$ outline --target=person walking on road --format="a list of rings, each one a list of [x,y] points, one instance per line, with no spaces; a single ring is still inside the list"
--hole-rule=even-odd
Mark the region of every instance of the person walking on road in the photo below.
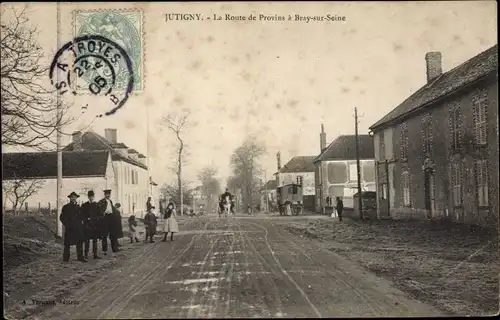
[[[151,210],[152,204],[152,198],[150,197],[148,197],[146,204],[146,209],[147,211]]]
[[[110,237],[111,243],[111,247],[113,254],[119,251],[117,244],[117,239],[114,237],[115,233],[110,231],[113,227],[114,223],[113,218],[113,213],[115,212],[115,208],[111,199],[110,200],[111,194],[111,190],[107,189],[108,190],[104,190],[104,198],[99,201],[98,204],[103,215],[103,225],[102,250],[104,255],[107,255],[108,243],[108,236]]]
[[[94,191],[90,190],[88,193],[88,201],[81,205],[81,209],[83,217],[84,231],[85,236],[84,247],[84,256],[87,260],[90,249],[90,243],[92,240],[92,251],[94,259],[102,259],[97,255],[98,247],[98,239],[102,237],[102,229],[101,225],[102,221],[102,216],[101,211],[98,205],[94,200]]]
[[[146,236],[145,243],[149,242],[148,241],[148,237],[150,239],[149,243],[154,243],[153,237],[156,233],[157,220],[156,216],[153,212],[154,206],[152,206],[145,216],[144,218],[144,222],[146,229]]]
[[[337,212],[339,219],[339,221],[342,221],[342,215],[343,207],[344,207],[342,199],[339,197],[336,198],[337,203],[336,204],[336,208],[335,208]]]
[[[117,248],[121,247],[121,244],[119,240],[123,238],[123,229],[121,211],[121,206],[120,202],[115,204],[115,209],[113,215],[113,226],[111,229],[113,235],[117,240]]]
[[[80,207],[77,203],[78,194],[73,191],[68,197],[70,202],[62,207],[62,210],[60,216],[60,220],[65,229],[64,236],[64,240],[63,261],[68,262],[70,258],[70,249],[71,245],[76,245],[77,257],[78,261],[87,262],[83,254],[84,231],[83,228],[83,218]]]
[[[171,241],[174,241],[173,237],[175,232],[179,232],[178,224],[175,218],[176,214],[175,211],[175,207],[173,203],[172,202],[168,204],[168,205],[164,215],[165,222],[164,223],[164,237],[162,241],[165,242],[167,241],[167,236],[170,231],[171,234]]]
[[[131,215],[128,220],[129,230],[130,243],[133,243],[134,239],[137,242],[139,242],[139,240],[137,237],[137,233],[136,229],[137,225],[137,222],[134,215]]]

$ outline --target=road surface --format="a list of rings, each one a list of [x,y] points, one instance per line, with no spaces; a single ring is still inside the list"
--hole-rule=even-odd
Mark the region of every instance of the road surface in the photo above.
[[[283,225],[276,222],[290,217],[237,217],[219,220],[215,217],[194,218],[187,221],[172,242],[160,242],[159,236],[154,244],[133,244],[140,247],[127,252],[127,260],[118,268],[102,276],[99,280],[87,284],[66,299],[79,303],[74,305],[56,305],[46,309],[38,315],[42,318],[186,318],[321,317],[429,316],[440,314],[434,308],[409,298],[389,283],[320,246],[317,240],[303,239],[286,231]]]

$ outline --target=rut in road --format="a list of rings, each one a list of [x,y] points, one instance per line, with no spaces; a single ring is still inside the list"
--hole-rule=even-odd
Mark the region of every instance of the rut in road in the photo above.
[[[368,307],[376,314],[381,314],[383,310],[380,305],[367,295],[361,291],[357,289],[354,285],[348,282],[343,279],[338,275],[330,271],[331,267],[328,267],[323,263],[313,257],[309,254],[295,242],[284,236],[279,233],[278,228],[272,223],[271,223],[275,228],[276,234],[282,239],[291,245],[291,247],[298,251],[306,258],[313,261],[324,268],[324,271],[346,286],[346,289],[351,290],[362,300],[363,300]],[[254,222],[249,222],[252,224],[265,231],[266,233],[266,240],[268,232],[267,228],[259,224]],[[272,252],[272,249],[268,241],[266,242]],[[327,252],[327,254],[332,254],[331,252]],[[341,275],[341,276],[345,277],[345,274]]]
[[[116,318],[128,304],[133,297],[142,293],[144,289],[151,285],[157,278],[161,278],[178,260],[181,257],[188,251],[191,250],[193,245],[197,239],[202,237],[203,234],[192,235],[192,238],[188,245],[182,250],[176,253],[173,258],[168,255],[164,255],[164,258],[150,271],[119,297],[112,301],[116,304],[111,304],[104,310],[100,313],[99,318],[106,316],[108,318]],[[207,221],[203,229],[205,232],[208,227],[209,221]],[[171,261],[166,268],[165,265],[167,261]],[[158,273],[159,270],[164,270],[160,273]],[[152,262],[148,262],[149,265]]]

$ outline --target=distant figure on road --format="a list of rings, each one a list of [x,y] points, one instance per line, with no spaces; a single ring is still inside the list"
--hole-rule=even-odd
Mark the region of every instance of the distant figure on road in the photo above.
[[[84,243],[84,253],[85,259],[88,259],[88,255],[90,250],[90,241],[92,241],[92,251],[94,259],[102,259],[97,255],[98,247],[97,243],[99,238],[102,238],[103,234],[102,229],[102,223],[103,217],[100,209],[98,205],[94,200],[95,195],[93,189],[87,192],[89,200],[83,204],[82,203],[81,209],[83,217],[84,225],[85,242]]]
[[[167,236],[170,231],[171,235],[171,241],[175,240],[173,239],[174,233],[179,232],[178,224],[175,218],[176,214],[175,211],[175,207],[173,203],[172,202],[167,205],[167,208],[164,215],[164,237],[162,241],[165,242],[167,241]]]
[[[137,233],[136,229],[137,225],[137,222],[135,218],[135,215],[131,215],[128,220],[129,230],[130,243],[133,243],[134,239],[137,242],[139,242],[139,240],[137,237]]]
[[[152,205],[152,201],[151,203],[152,200],[151,197],[148,197],[146,204],[146,209],[147,211],[151,210]]]
[[[153,237],[156,233],[157,222],[157,218],[153,212],[154,206],[152,206],[145,216],[144,218],[144,222],[146,229],[146,236],[145,243],[149,242],[148,241],[148,237],[150,239],[149,243],[154,243]]]
[[[84,238],[83,221],[80,207],[77,203],[78,194],[73,191],[68,197],[70,199],[70,203],[63,205],[60,216],[60,220],[65,229],[64,236],[64,240],[63,261],[69,261],[70,255],[70,245],[76,245],[77,257],[78,261],[87,262],[83,254],[83,246]]]
[[[233,195],[229,192],[227,188],[226,189],[225,193],[224,193],[220,196],[220,200],[219,204],[221,211],[224,211],[224,204],[223,206],[224,198],[225,200],[228,196],[231,203],[231,205],[230,210],[233,215],[234,213],[234,206]]]
[[[340,197],[337,197],[336,200],[337,201],[336,206],[336,210],[340,221],[342,221],[342,216],[343,206],[344,208],[343,202]]]
[[[105,256],[107,254],[108,244],[108,234],[111,241],[111,247],[113,254],[119,251],[117,243],[116,233],[111,230],[116,228],[115,218],[113,214],[114,214],[116,210],[111,199],[111,189],[103,190],[105,197],[98,202],[98,204],[104,216],[103,221],[103,226],[104,232],[102,240],[102,250]]]
[[[114,223],[113,224],[113,228],[110,230],[114,233],[114,237],[118,240],[123,238],[123,229],[121,211],[121,205],[120,203],[116,203],[115,208],[115,210],[113,214],[113,219]],[[117,246],[120,247],[121,245],[119,241],[117,241]]]

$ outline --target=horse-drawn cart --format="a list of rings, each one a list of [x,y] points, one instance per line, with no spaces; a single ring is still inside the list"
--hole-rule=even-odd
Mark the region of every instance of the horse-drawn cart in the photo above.
[[[302,214],[303,210],[303,190],[301,185],[297,184],[288,184],[277,188],[277,199],[280,215],[294,215],[296,216]]]

